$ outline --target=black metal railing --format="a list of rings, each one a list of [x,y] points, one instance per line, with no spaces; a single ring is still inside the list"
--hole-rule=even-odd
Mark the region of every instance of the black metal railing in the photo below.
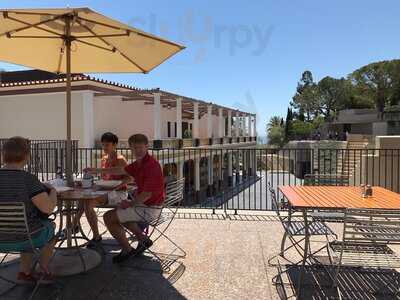
[[[346,183],[350,185],[370,184],[376,186],[381,186],[396,192],[400,192],[400,149],[295,149],[244,148],[234,147],[228,148],[215,146],[207,148],[173,149],[151,149],[150,153],[159,161],[163,168],[165,176],[173,178],[185,176],[185,193],[184,206],[195,208],[206,208],[232,210],[272,210],[272,205],[267,186],[268,181],[275,188],[282,185],[302,185],[307,174],[327,174],[332,176],[344,178]],[[65,147],[32,147],[32,158],[28,165],[27,169],[44,181],[52,179],[65,170]],[[102,150],[94,148],[74,148],[73,160],[73,171],[76,176],[81,176],[83,170],[87,167],[101,167]],[[129,149],[118,149],[119,153],[125,156],[131,163],[134,159]]]

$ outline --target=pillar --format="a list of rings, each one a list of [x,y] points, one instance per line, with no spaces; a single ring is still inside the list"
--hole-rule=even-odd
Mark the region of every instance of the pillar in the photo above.
[[[235,151],[235,171],[236,183],[238,184],[240,181],[240,151]]]
[[[212,138],[212,106],[211,104],[207,106],[207,136],[208,138]]]
[[[223,169],[224,153],[221,151],[219,151],[218,154],[218,190],[220,190],[222,189],[223,177]]]
[[[181,99],[180,97],[176,99],[176,118],[177,134],[176,138],[178,139],[182,139],[182,97]]]
[[[236,112],[235,123],[235,133],[236,137],[239,137],[240,135],[239,125],[240,121],[239,112]]]
[[[255,115],[254,114],[253,125],[253,133],[256,138],[257,136],[257,126],[256,124],[257,120]]]
[[[227,158],[228,162],[228,186],[232,186],[233,184],[233,163],[232,159],[233,159],[232,155],[232,151],[228,150]]]
[[[198,102],[194,102],[193,105],[194,118],[193,123],[193,135],[192,135],[194,139],[198,139],[199,137],[199,104]]]
[[[232,137],[232,114],[231,110],[228,110],[228,126],[227,133],[228,137]]]
[[[248,173],[248,149],[244,149],[242,153],[242,177],[244,181],[247,177]]]
[[[161,140],[161,93],[154,93],[154,104],[153,108],[154,134],[154,140]]]
[[[224,136],[224,124],[223,120],[224,122],[223,115],[223,110],[224,109],[220,108],[218,110],[218,122],[219,126],[218,131],[218,136],[221,138],[225,137]]]
[[[241,118],[241,127],[242,135],[240,136],[244,136],[242,137],[246,136],[246,129],[245,118],[243,115]]]
[[[213,185],[214,181],[213,166],[213,154],[214,153],[210,152],[207,158],[208,160],[207,164],[208,174],[208,181],[207,192],[207,196],[210,197],[213,195],[214,188]]]
[[[178,161],[177,164],[177,179],[180,179],[184,177],[184,161]]]
[[[196,202],[198,203],[200,199],[200,161],[201,157],[194,159],[194,180],[195,194]]]

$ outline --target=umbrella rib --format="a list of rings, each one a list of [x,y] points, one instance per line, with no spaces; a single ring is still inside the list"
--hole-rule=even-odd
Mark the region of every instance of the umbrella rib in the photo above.
[[[119,54],[142,71],[143,73],[147,73],[147,71],[140,66],[127,56],[116,47],[109,42],[104,39],[105,38],[99,37],[98,37],[102,42],[111,47],[119,52]],[[82,18],[78,16],[76,20],[79,24],[85,28],[94,35],[98,36],[97,35],[94,31],[80,21],[79,19],[83,19]]]
[[[92,43],[80,40],[81,39],[76,39],[72,40],[89,46],[95,47],[106,51],[112,52],[115,52],[114,49],[110,49],[99,45],[96,45]]]
[[[129,33],[125,33],[123,34],[117,34],[95,35],[80,36],[76,36],[76,38],[96,38],[103,37],[101,38],[110,37],[116,37],[129,36]]]
[[[39,12],[41,13],[37,12],[20,11],[7,11],[5,12],[12,13],[23,15],[35,15],[52,16],[60,16],[57,14],[45,13]]]
[[[33,27],[38,29],[55,35],[61,37],[62,35],[58,33],[51,30],[45,29],[38,26],[58,19],[62,17],[63,16],[57,16],[48,20],[47,20],[32,24],[7,15],[8,16],[4,17],[20,23],[26,25],[26,26],[0,34],[0,36],[4,36],[5,35],[10,34],[10,32],[14,33],[22,31]]]
[[[107,27],[119,30],[125,30],[130,32],[134,32],[135,34],[143,36],[149,38],[168,44],[179,47],[180,48],[182,49],[186,47],[184,47],[175,43],[162,39],[155,36],[150,35],[145,33],[132,30],[125,28],[119,28],[121,27],[114,26],[100,22],[84,18],[80,16],[77,17],[80,18],[82,20]]]

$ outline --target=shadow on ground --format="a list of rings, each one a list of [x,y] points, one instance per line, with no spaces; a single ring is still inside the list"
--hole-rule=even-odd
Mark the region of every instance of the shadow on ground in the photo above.
[[[377,299],[387,300],[392,299],[400,299],[399,286],[400,273],[393,270],[380,271],[375,269],[355,268],[346,267],[342,268],[338,278],[338,289],[332,287],[332,282],[326,271],[333,274],[334,270],[333,268],[326,269],[321,266],[318,267],[306,267],[306,270],[300,299],[339,299],[339,290],[342,299],[362,300]],[[286,299],[292,295],[298,288],[298,277],[300,273],[300,267],[296,266],[295,267],[285,266],[289,270],[285,272],[287,280],[282,275],[282,280],[285,284],[278,280],[276,287],[278,294],[281,299]]]
[[[41,286],[34,298],[42,300],[61,300],[96,299],[100,300],[119,299],[186,299],[174,288],[173,284],[184,273],[185,269],[183,264],[179,265],[179,269],[173,270],[167,274],[162,274],[160,263],[148,255],[143,255],[132,259],[120,265],[112,264],[111,258],[118,248],[114,246],[111,240],[102,249],[98,249],[101,254],[103,259],[101,265],[91,270],[85,274],[57,278],[57,283],[49,286]],[[33,287],[21,286],[17,286],[13,288],[11,284],[1,281],[0,286],[1,299],[13,300],[28,299]],[[18,260],[15,260],[0,270],[0,275],[10,279],[14,279],[18,270]]]

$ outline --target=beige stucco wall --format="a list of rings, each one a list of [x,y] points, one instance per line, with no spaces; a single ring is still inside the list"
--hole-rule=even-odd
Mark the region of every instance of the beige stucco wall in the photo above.
[[[355,171],[354,175],[351,179],[351,184],[369,184],[384,187],[396,192],[400,193],[400,136],[378,136],[376,139],[376,150],[372,150],[368,151],[368,155],[363,155],[360,164]]]
[[[66,139],[66,105],[64,93],[54,93],[52,94],[39,94],[29,95],[7,96],[0,97],[0,137],[5,138],[17,135],[23,136],[32,139]],[[84,122],[92,120],[93,102],[92,92],[72,92],[72,138],[80,140],[80,146],[87,147],[92,147],[92,131],[90,126],[84,126]]]

